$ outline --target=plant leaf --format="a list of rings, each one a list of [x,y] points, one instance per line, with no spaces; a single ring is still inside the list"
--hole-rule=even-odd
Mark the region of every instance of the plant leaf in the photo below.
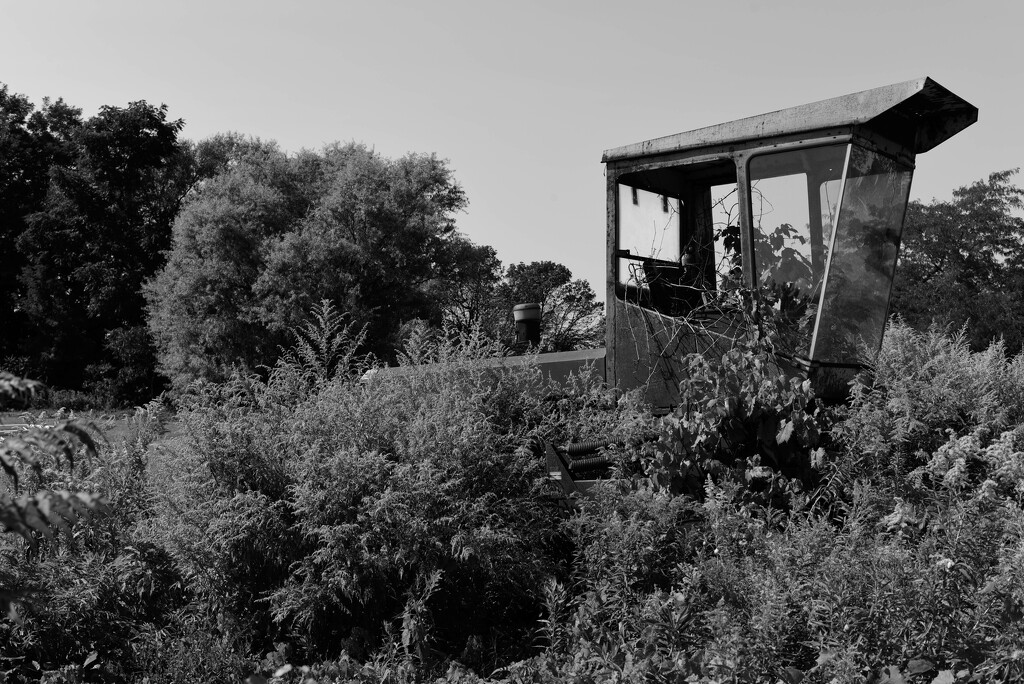
[[[906,672],[912,674],[918,674],[930,671],[935,668],[935,665],[931,662],[925,659],[913,659],[908,662],[906,669]]]
[[[776,438],[777,442],[781,444],[787,442],[793,434],[794,428],[794,424],[792,420],[786,420],[779,428]]]

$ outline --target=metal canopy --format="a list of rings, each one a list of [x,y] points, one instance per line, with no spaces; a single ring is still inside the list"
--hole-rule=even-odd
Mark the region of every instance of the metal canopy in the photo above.
[[[978,109],[929,78],[925,77],[699,129],[611,149],[604,152],[603,162],[679,152],[705,147],[738,144],[777,136],[807,133],[814,131],[861,126],[899,143],[915,154],[928,151],[978,120]]]

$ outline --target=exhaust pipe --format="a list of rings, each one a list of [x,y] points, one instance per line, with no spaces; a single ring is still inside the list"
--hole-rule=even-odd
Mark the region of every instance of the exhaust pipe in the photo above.
[[[525,303],[514,306],[512,311],[516,327],[516,345],[524,347],[539,347],[541,336],[541,305],[537,303]]]

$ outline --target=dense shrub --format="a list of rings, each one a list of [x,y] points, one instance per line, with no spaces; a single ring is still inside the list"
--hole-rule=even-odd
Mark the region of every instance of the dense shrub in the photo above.
[[[916,681],[1021,681],[1024,677],[1020,559],[1024,518],[1021,478],[1024,468],[1021,358],[1007,359],[999,345],[973,354],[961,335],[915,332],[896,322],[872,371],[856,381],[850,406],[833,418],[824,453],[814,460],[822,482],[807,492],[789,488],[785,497],[760,497],[749,466],[729,468],[773,445],[770,439],[723,440],[723,434],[742,434],[764,414],[784,424],[795,408],[812,429],[795,441],[810,457],[822,419],[809,401],[778,401],[779,388],[799,388],[787,382],[748,382],[758,375],[757,355],[727,354],[722,363],[695,359],[695,380],[683,395],[700,385],[711,386],[695,416],[705,424],[694,430],[694,413],[667,420],[667,438],[681,444],[670,458],[652,463],[654,470],[700,464],[700,456],[716,455],[717,466],[699,471],[705,478],[703,497],[672,498],[663,491],[616,491],[609,486],[572,524],[577,555],[571,582],[548,589],[548,649],[509,672],[517,677],[549,680],[805,682]]]
[[[740,339],[720,356],[690,355],[687,380],[682,383],[679,408],[665,418],[658,443],[638,459],[644,472],[655,486],[668,487],[672,492],[700,498],[706,478],[738,477],[747,481],[749,493],[782,505],[787,496],[815,484],[816,474],[812,466],[823,458],[822,446],[829,421],[828,412],[816,405],[811,382],[789,375],[778,363],[767,338]]]
[[[840,465],[846,479],[864,478],[899,491],[905,487],[907,474],[928,461],[931,454],[952,436],[963,436],[976,430],[999,431],[1019,425],[1024,419],[1024,355],[1009,359],[998,341],[982,352],[973,353],[963,332],[951,335],[937,328],[921,333],[896,321],[889,329],[872,373],[862,376],[853,386],[849,411],[839,431],[845,443],[845,456]]]
[[[189,437],[166,474],[160,532],[207,604],[216,606],[257,653],[284,643],[301,662],[346,655],[363,660],[397,642],[405,656],[427,669],[453,659],[486,670],[529,653],[547,577],[565,575],[571,552],[540,463],[524,444],[535,434],[557,441],[608,436],[625,442],[635,426],[652,420],[628,398],[620,401],[592,381],[579,378],[562,388],[547,387],[533,363],[494,364],[497,348],[478,337],[435,335],[421,327],[408,339],[403,368],[358,381],[364,367],[351,355],[334,377],[312,378],[295,354],[272,370],[267,380],[238,376],[227,384],[196,386],[180,415]]]
[[[18,583],[38,589],[21,625],[4,624],[4,654],[12,679],[62,676],[68,681],[218,682],[250,674],[253,682],[575,681],[806,682],[967,682],[1024,680],[1024,507],[1024,360],[1007,358],[999,346],[974,354],[958,335],[915,332],[895,322],[873,369],[855,381],[849,406],[827,411],[814,401],[812,387],[786,376],[762,347],[740,345],[718,359],[693,359],[681,410],[656,420],[630,396],[615,396],[584,375],[551,387],[529,359],[497,364],[494,349],[479,339],[412,330],[402,368],[359,378],[370,363],[349,353],[359,334],[322,307],[316,328],[264,378],[237,376],[227,383],[194,385],[178,407],[181,436],[153,449],[146,446],[161,427],[157,405],[139,414],[131,435],[73,474],[50,472],[47,484],[103,486],[118,513],[84,527],[74,539],[45,544],[25,563],[5,562]],[[557,443],[610,438],[620,477],[602,484],[571,516],[562,514],[540,464],[525,444],[536,435]]]
[[[631,681],[850,682],[869,681],[883,672],[928,674],[905,681],[930,681],[944,671],[948,681],[988,681],[1009,672],[1011,682],[1024,675],[1019,658],[1021,599],[1021,510],[1005,501],[961,502],[934,518],[924,519],[896,503],[885,516],[862,504],[859,492],[845,526],[813,514],[774,518],[741,499],[735,487],[710,487],[704,502],[695,508],[663,494],[605,496],[583,515],[575,531],[579,553],[574,582],[549,589],[550,646],[541,656],[519,665],[516,676],[546,676],[552,681]]]
[[[136,526],[151,514],[146,464],[148,446],[160,430],[156,407],[138,410],[122,436],[115,440],[97,440],[102,445],[94,459],[78,459],[70,470],[52,464],[27,474],[23,485],[33,489],[104,492],[109,506],[106,514],[81,522],[72,529],[62,522],[64,534],[47,537],[40,535],[30,543],[15,539],[4,539],[2,549],[5,584],[20,594],[17,620],[0,623],[0,653],[6,677],[12,682],[64,677],[67,681],[127,681],[137,670],[136,653],[141,631],[164,628],[170,619],[187,601],[187,590],[176,564],[165,550],[136,534]]]

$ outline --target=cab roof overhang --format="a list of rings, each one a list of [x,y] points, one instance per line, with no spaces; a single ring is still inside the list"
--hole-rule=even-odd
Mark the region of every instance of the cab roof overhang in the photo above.
[[[688,151],[701,148],[737,145],[775,137],[837,129],[862,127],[901,145],[914,154],[926,152],[977,121],[978,109],[928,77],[917,79],[851,94],[611,149],[604,152],[602,162],[608,162]]]

